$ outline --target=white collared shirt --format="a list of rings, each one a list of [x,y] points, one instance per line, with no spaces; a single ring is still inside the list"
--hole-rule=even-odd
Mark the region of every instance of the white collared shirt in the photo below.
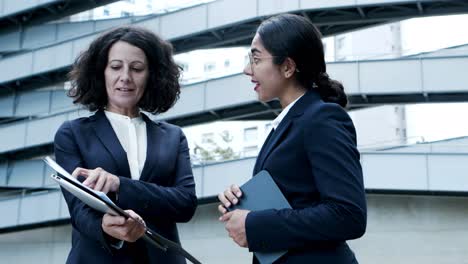
[[[132,179],[139,180],[146,159],[147,143],[147,137],[146,124],[141,116],[133,118],[123,115],[107,111],[104,112],[109,121],[122,147],[126,153]]]
[[[289,111],[293,106],[305,93],[300,96],[294,101],[284,108],[280,114],[273,120],[271,124],[272,124],[273,129],[276,130],[279,125],[284,118],[287,114]]]

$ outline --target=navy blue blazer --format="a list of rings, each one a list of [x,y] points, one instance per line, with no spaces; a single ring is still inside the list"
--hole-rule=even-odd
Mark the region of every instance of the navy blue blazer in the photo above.
[[[70,173],[77,167],[92,169],[99,167],[120,177],[120,187],[116,204],[123,209],[131,209],[141,216],[149,227],[169,239],[179,242],[178,232],[176,226],[176,222],[186,222],[190,220],[196,208],[197,200],[186,138],[179,127],[162,122],[154,122],[143,114],[147,129],[147,157],[139,180],[132,180],[125,152],[103,111],[97,111],[93,116],[65,122],[56,133],[54,142],[56,160],[62,167]],[[147,246],[145,242],[140,239],[134,243],[125,243],[121,249],[116,249],[111,246],[109,236],[103,232],[101,225],[103,214],[92,209],[66,191],[62,189],[71,216],[72,232],[72,247],[68,257],[67,263],[169,263],[186,263],[184,258],[170,252],[166,253],[153,247]]]
[[[249,251],[275,251],[288,250],[288,253],[274,263],[316,263],[339,264],[358,263],[353,253],[345,241],[358,238],[364,234],[366,227],[366,203],[360,156],[356,146],[356,133],[351,119],[342,107],[333,103],[325,103],[316,91],[310,90],[296,102],[274,132],[269,135],[258,156],[254,170],[254,175],[261,170],[267,170],[271,175],[289,202],[293,209],[255,211],[248,214],[246,221],[246,231]],[[254,257],[254,263],[258,262]]]

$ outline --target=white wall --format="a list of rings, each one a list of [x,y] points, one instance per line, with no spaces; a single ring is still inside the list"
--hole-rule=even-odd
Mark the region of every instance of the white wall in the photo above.
[[[367,231],[364,237],[355,241],[350,241],[350,245],[361,264],[406,264],[430,263],[457,264],[468,263],[468,251],[466,247],[468,243],[468,209],[467,204],[468,198],[416,196],[368,195],[368,222]],[[199,206],[194,218],[189,223],[179,225],[179,231],[184,247],[205,264],[229,264],[250,263],[251,254],[245,249],[237,247],[227,235],[223,225],[217,220],[218,216],[216,204]],[[0,235],[0,257],[1,263],[13,263],[17,264],[44,263],[50,264],[64,263],[70,246],[70,226],[62,226]]]
[[[375,27],[338,35],[335,38],[335,55],[337,60],[356,60],[375,59],[394,58],[401,55],[401,44],[400,23],[393,23]]]
[[[356,128],[358,147],[372,147],[405,144],[405,134],[406,122],[401,118],[404,116],[405,106],[389,105],[350,111],[349,114],[353,121]]]

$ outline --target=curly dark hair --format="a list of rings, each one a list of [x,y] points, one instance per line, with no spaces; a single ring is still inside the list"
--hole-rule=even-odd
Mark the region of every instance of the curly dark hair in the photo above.
[[[73,64],[72,69],[68,75],[71,82],[71,88],[67,95],[74,99],[73,103],[78,103],[93,111],[104,109],[108,101],[106,90],[104,73],[108,60],[108,54],[112,45],[118,41],[123,41],[139,48],[144,52],[147,58],[149,69],[149,74],[148,79],[144,93],[137,106],[143,110],[155,114],[165,112],[171,108],[179,98],[180,90],[179,80],[181,69],[173,60],[173,49],[171,44],[163,40],[152,32],[143,28],[131,26],[118,27],[106,32],[93,41],[90,45],[88,49],[79,55]]]

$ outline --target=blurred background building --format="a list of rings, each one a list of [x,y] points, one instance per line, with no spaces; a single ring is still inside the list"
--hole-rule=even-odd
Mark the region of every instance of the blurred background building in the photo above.
[[[323,33],[329,72],[332,78],[342,81],[349,96],[349,112],[357,128],[369,208],[367,233],[364,237],[350,243],[361,263],[468,263],[468,206],[468,123],[465,119],[468,112],[468,30],[468,1],[369,0],[365,1],[344,0],[332,1],[308,0],[220,0],[214,1],[166,0],[98,1],[36,0],[32,1],[0,0],[0,213],[0,263],[64,263],[71,244],[71,232],[68,210],[57,185],[49,179],[50,170],[42,163],[41,157],[53,154],[53,138],[56,130],[64,121],[91,114],[73,105],[65,93],[69,87],[66,74],[77,55],[99,34],[115,26],[131,24],[146,27],[172,42],[175,49],[176,60],[183,69],[181,99],[169,112],[151,118],[181,125],[188,138],[200,205],[192,222],[178,225],[183,245],[204,263],[250,263],[250,253],[238,247],[230,240],[218,218],[215,195],[232,183],[242,184],[251,177],[255,158],[271,128],[271,122],[281,111],[278,101],[259,103],[248,79],[241,73],[247,60],[247,51],[258,24],[268,16],[285,12],[300,14],[312,20]]]

